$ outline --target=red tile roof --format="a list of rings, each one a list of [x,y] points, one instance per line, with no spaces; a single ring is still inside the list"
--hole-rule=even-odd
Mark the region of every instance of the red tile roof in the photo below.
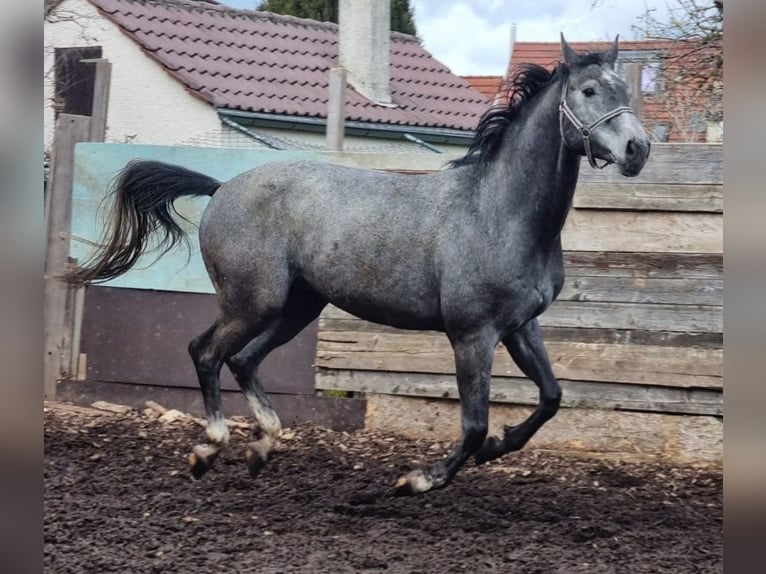
[[[490,102],[494,100],[500,90],[503,79],[501,76],[462,76],[471,87],[479,92]]]
[[[327,114],[328,72],[338,61],[338,29],[336,24],[184,0],[89,0],[104,14],[191,91],[218,108],[286,115],[325,118]],[[431,56],[413,36],[391,33],[390,85],[394,108],[376,105],[349,87],[346,96],[346,120],[410,126],[473,130],[488,103],[461,78]]]

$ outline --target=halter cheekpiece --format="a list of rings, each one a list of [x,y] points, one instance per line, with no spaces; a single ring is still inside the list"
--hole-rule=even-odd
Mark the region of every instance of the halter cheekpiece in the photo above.
[[[603,165],[598,165],[592,154],[590,139],[591,135],[596,128],[615,117],[624,113],[634,113],[630,107],[624,106],[619,107],[612,110],[587,126],[580,121],[568,105],[566,101],[566,97],[568,88],[568,75],[563,82],[562,93],[559,106],[560,116],[560,125],[563,140],[563,117],[566,117],[580,133],[583,139],[586,155],[592,168],[602,169],[613,163],[605,159]]]

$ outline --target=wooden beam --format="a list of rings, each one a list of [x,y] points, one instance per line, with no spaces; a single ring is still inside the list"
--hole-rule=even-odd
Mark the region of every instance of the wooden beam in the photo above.
[[[572,251],[664,252],[687,253],[723,253],[723,215],[712,213],[653,212],[637,212],[605,210],[572,209],[569,214],[562,235],[562,243],[565,250]]]
[[[723,311],[722,306],[654,304],[557,300],[539,318],[540,324],[545,327],[563,327],[613,329],[632,329],[656,331],[722,333]],[[322,317],[334,319],[348,319],[354,316],[339,309],[327,306]]]
[[[636,277],[670,279],[721,279],[723,275],[723,254],[689,253],[596,252],[589,251],[564,251],[564,257],[566,276],[591,276],[602,275],[616,277]]]
[[[641,184],[631,183],[595,183],[581,182],[577,187],[573,200],[573,207],[579,208],[626,210],[700,212],[723,213],[723,185],[715,184],[663,184],[645,183]]]
[[[561,379],[562,391],[562,408],[593,408],[657,413],[723,416],[723,393],[721,389],[694,389],[632,385]],[[424,373],[400,373],[376,372],[329,369],[321,368],[317,374],[316,389],[447,399],[459,399],[456,382],[452,376]],[[527,405],[537,405],[539,401],[539,390],[530,380],[519,378],[492,377],[490,396],[491,402]]]
[[[86,61],[95,65],[95,76],[90,126],[88,140],[94,142],[101,142],[105,141],[107,122],[111,77],[111,63],[107,60],[102,58]]]
[[[556,376],[563,379],[687,387],[721,388],[723,384],[723,350],[710,349],[662,347],[626,344],[583,343],[567,341],[552,341],[545,344]],[[452,349],[445,335],[434,334],[342,332],[321,331],[317,342],[316,365],[321,367],[354,370],[454,374],[455,368]],[[504,347],[498,346],[495,354],[492,373],[497,376],[524,377]]]
[[[67,335],[66,310],[69,288],[58,276],[65,271],[69,252],[69,235],[71,223],[71,205],[74,163],[74,150],[76,143],[88,140],[90,118],[62,113],[58,119],[54,136],[52,170],[48,199],[46,227],[46,250],[44,306],[44,396],[46,400],[55,400],[57,380],[68,370],[70,363],[68,354],[71,349],[71,341]]]
[[[637,177],[631,179],[630,183],[655,185],[668,184],[723,184],[723,148],[721,144],[655,143],[652,147],[650,157],[642,171]],[[585,167],[580,170],[578,183],[610,183],[625,184],[626,180],[615,166],[602,170],[589,169]]]

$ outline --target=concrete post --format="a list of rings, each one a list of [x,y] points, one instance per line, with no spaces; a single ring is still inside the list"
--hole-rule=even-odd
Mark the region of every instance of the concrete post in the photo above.
[[[345,108],[346,70],[341,67],[333,67],[329,73],[329,85],[328,108],[326,132],[326,147],[328,151],[343,151]]]

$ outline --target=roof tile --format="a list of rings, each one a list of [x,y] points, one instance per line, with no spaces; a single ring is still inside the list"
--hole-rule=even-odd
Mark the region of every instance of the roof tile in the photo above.
[[[300,116],[327,117],[328,69],[337,64],[338,46],[337,25],[254,11],[238,10],[220,5],[183,0],[89,0],[186,86],[216,107]],[[347,117],[353,120],[391,124],[472,130],[487,107],[487,100],[428,53],[414,37],[393,33],[391,44],[391,93],[397,107],[377,106],[349,87],[347,91]]]

